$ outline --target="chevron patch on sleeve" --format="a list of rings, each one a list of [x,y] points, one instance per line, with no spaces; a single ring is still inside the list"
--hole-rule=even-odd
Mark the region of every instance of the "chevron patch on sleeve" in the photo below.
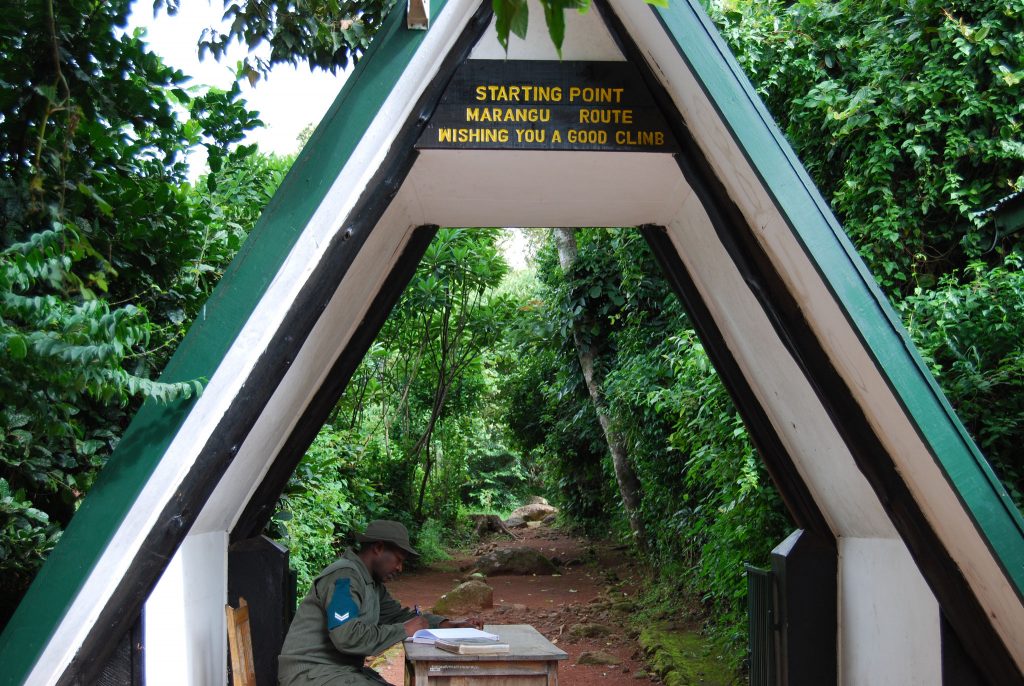
[[[349,578],[340,578],[335,582],[335,586],[331,601],[327,609],[327,627],[328,631],[332,630],[359,616],[359,608],[352,596]]]

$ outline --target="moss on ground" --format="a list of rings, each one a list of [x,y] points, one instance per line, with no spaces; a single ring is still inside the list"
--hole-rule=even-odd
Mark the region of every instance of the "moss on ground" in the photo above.
[[[693,630],[663,624],[646,626],[641,632],[639,642],[647,654],[647,660],[653,670],[667,686],[737,686],[743,682],[739,677],[725,662],[712,642]]]

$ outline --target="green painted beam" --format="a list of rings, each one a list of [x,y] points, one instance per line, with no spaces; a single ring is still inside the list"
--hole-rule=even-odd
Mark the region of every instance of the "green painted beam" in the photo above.
[[[901,322],[774,121],[730,51],[696,0],[670,3],[667,8],[652,8],[745,154],[832,291],[904,407],[1003,566],[1019,594],[1024,596],[1024,519],[955,414],[917,352]]]
[[[405,29],[404,10],[400,4],[388,18],[309,141],[228,269],[161,376],[164,381],[211,378],[322,200],[410,62],[427,32]],[[73,601],[189,413],[192,401],[163,406],[146,403],[133,419],[119,445],[34,582],[0,638],[0,684],[22,684]],[[431,15],[436,18],[446,2],[434,0]]]

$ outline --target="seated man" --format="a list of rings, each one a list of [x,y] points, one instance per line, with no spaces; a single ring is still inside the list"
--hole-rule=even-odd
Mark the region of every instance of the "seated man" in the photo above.
[[[424,628],[480,626],[479,622],[452,622],[441,616],[426,614],[404,607],[388,593],[384,583],[396,577],[408,556],[419,556],[410,544],[407,529],[400,522],[375,519],[357,539],[360,544],[359,550],[346,549],[340,558],[321,572],[300,604],[284,642],[279,660],[278,680],[279,686],[333,686],[337,685],[376,686],[387,683],[377,672],[363,665],[367,656],[379,654],[385,649]]]

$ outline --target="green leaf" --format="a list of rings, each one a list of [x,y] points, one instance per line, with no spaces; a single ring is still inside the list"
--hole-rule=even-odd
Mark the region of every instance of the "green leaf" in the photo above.
[[[47,85],[38,85],[33,88],[37,93],[52,102],[57,100],[57,93],[55,85],[45,84]]]
[[[508,44],[511,26],[513,10],[512,6],[512,0],[492,0],[492,7],[495,17],[495,24],[498,41],[507,54],[508,50]]]
[[[101,197],[99,195],[91,186],[87,185],[83,182],[81,182],[77,185],[77,189],[84,195],[90,198],[96,203],[97,207],[102,213],[108,217],[113,217],[113,209],[111,205]]]
[[[542,0],[542,5],[544,9],[549,35],[553,43],[560,59],[562,55],[562,47],[565,35],[565,22],[563,6],[561,0]]]
[[[12,358],[17,360],[24,359],[27,355],[28,348],[27,343],[24,337],[17,335],[13,335],[7,339],[7,348]]]
[[[509,36],[511,32],[521,38],[525,38],[528,27],[528,9],[526,0],[492,0],[492,8],[495,14],[497,35],[499,42],[507,54]]]
[[[517,0],[512,3],[513,7],[513,11],[510,24],[511,32],[520,38],[525,40],[528,29],[528,6],[526,0]]]

